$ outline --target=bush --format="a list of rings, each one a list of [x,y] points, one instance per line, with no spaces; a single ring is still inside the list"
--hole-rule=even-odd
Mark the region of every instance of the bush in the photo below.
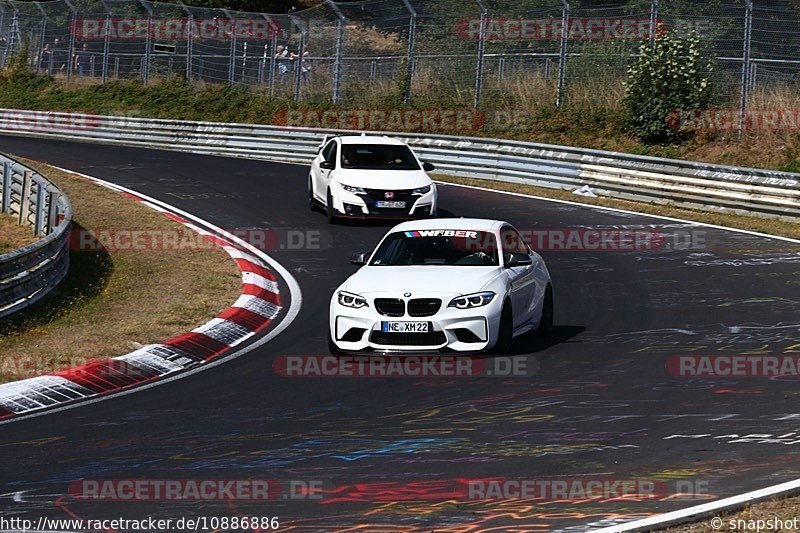
[[[679,141],[685,136],[671,119],[677,110],[697,110],[708,108],[712,92],[709,76],[712,68],[710,60],[704,57],[699,39],[695,36],[681,38],[668,33],[656,37],[653,45],[646,43],[640,47],[638,59],[628,70],[628,78],[625,83],[626,95],[623,101],[625,107],[627,128],[645,142],[656,142]]]

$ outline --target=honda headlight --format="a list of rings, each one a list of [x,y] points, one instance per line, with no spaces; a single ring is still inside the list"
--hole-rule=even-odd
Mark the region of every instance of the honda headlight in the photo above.
[[[430,185],[422,187],[413,189],[412,194],[415,195],[423,195],[428,193],[432,190]]]
[[[363,188],[346,185],[342,185],[342,188],[346,191],[355,194],[366,194],[366,192]]]
[[[448,307],[454,307],[460,309],[466,309],[484,306],[492,302],[496,294],[490,291],[487,291],[458,297],[453,299],[448,305]]]
[[[359,308],[368,307],[367,300],[361,296],[343,291],[338,291],[338,303],[343,306],[357,309]]]

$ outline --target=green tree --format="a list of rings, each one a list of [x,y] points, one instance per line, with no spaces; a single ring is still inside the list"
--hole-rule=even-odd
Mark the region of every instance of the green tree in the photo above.
[[[625,83],[626,93],[623,103],[625,107],[627,127],[645,142],[677,141],[685,135],[676,125],[672,119],[677,111],[707,109],[712,93],[709,75],[713,66],[702,50],[700,40],[696,36],[680,37],[667,33],[658,36],[651,47],[648,42],[641,45],[638,58],[628,69],[628,78]]]

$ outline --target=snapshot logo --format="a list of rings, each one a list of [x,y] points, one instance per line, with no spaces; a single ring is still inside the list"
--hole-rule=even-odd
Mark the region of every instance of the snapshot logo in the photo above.
[[[651,19],[623,17],[612,18],[604,17],[602,18],[570,18],[567,27],[567,39],[581,41],[628,40],[641,40],[649,37],[651,30]],[[484,21],[484,33],[486,41],[513,41],[558,40],[562,38],[563,24],[561,19],[547,18],[489,18]],[[481,32],[481,18],[468,18],[456,22],[455,33],[462,39],[474,41],[480,40]],[[663,31],[663,24],[657,23],[656,27],[659,31]]]
[[[278,35],[280,27],[276,21],[264,18],[242,19],[218,18],[159,18],[153,19],[132,17],[122,18],[79,18],[71,26],[71,32],[77,40],[102,40],[108,38],[118,40],[138,40],[150,38],[157,40],[187,40],[190,34],[193,40],[229,40],[235,38],[239,40],[269,40]]]
[[[12,110],[0,110],[0,121],[3,125],[4,129],[29,132],[48,132],[58,130],[86,130],[99,128],[101,124],[101,117],[77,113],[56,113],[30,111],[20,112]]]
[[[753,377],[780,378],[784,377],[793,378],[800,378],[800,355],[753,355],[738,354],[734,355],[679,355],[668,357],[666,364],[666,369],[669,374],[675,377],[685,377],[689,378],[702,377],[736,378]]]
[[[355,130],[418,131],[471,131],[480,130],[486,122],[484,115],[477,111],[466,109],[428,109],[424,110],[406,109],[399,110],[381,109],[359,109],[351,110],[331,109],[327,110],[309,109],[292,109],[290,110],[280,110],[273,115],[273,124],[277,126]]]
[[[152,230],[109,228],[90,229],[76,229],[71,232],[70,243],[72,251],[83,251],[96,252],[101,250],[122,252],[139,251],[199,251],[212,249],[222,243],[217,238],[187,229]],[[286,250],[321,250],[321,232],[317,230],[303,230],[288,228],[235,228],[230,231],[234,236],[263,251]]]
[[[322,499],[329,483],[321,480],[231,479],[192,479],[186,480],[164,479],[81,479],[70,484],[68,491],[70,497],[82,500],[105,501],[241,501],[296,500],[315,500]]]
[[[532,356],[523,355],[486,358],[471,356],[405,355],[366,355],[342,356],[308,355],[283,355],[276,358],[273,364],[273,370],[279,376],[289,378],[453,378],[492,377],[507,378],[530,377],[538,373],[539,361]]]
[[[675,131],[696,131],[700,130],[713,131],[737,131],[741,130],[764,131],[797,131],[800,126],[800,109],[748,110],[743,118],[739,109],[694,109],[684,110],[676,109],[669,113],[667,119],[667,125]]]

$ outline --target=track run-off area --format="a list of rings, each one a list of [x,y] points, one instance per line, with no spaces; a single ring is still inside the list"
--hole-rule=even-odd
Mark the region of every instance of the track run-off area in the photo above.
[[[393,223],[327,225],[324,215],[307,208],[307,166],[120,147],[0,136],[0,152],[33,159],[106,180],[169,204],[224,229],[269,228],[276,237],[266,252],[297,280],[303,295],[298,317],[271,341],[212,369],[123,396],[0,426],[0,514],[5,517],[113,519],[256,516],[280,518],[280,531],[348,531],[421,532],[546,531],[592,529],[731,496],[800,477],[800,392],[793,378],[680,375],[679,364],[717,356],[800,356],[800,243],[654,217],[444,184],[440,185],[440,215],[505,219],[524,232],[579,233],[596,228],[647,231],[659,235],[659,245],[645,250],[542,249],[554,283],[556,327],[551,337],[522,336],[509,355],[524,355],[535,371],[522,376],[364,378],[284,377],[274,363],[284,356],[327,354],[328,306],[332,292],[356,267],[349,264],[350,252],[370,250]],[[69,492],[79,480],[274,480],[282,490],[268,499],[200,500],[86,500]],[[476,480],[507,490],[527,480],[587,487],[589,482],[635,482],[652,489],[650,495],[600,495],[553,492],[509,498],[508,493],[474,490]]]

